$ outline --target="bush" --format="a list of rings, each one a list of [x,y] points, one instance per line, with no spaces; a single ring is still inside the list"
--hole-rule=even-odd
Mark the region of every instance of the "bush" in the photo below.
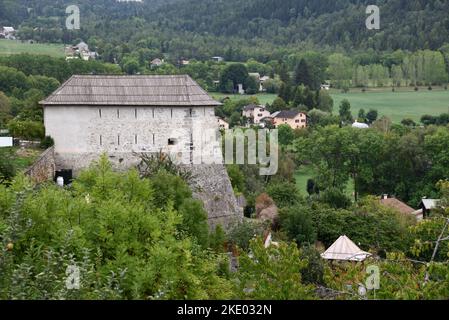
[[[8,128],[11,134],[15,137],[26,139],[40,139],[44,138],[45,130],[44,125],[40,122],[36,121],[24,120],[15,119],[8,123]]]
[[[186,199],[182,204],[179,209],[179,211],[183,218],[183,222],[181,226],[180,225],[180,230],[187,232],[191,236],[197,239],[198,243],[205,249],[209,245],[208,232],[209,234],[208,218],[207,214],[203,207],[202,201],[191,199]]]
[[[227,236],[229,244],[230,243],[237,246],[245,251],[248,250],[249,246],[251,240],[258,236],[262,236],[265,228],[263,224],[256,220],[252,220],[244,219],[243,221],[234,225],[230,230]]]
[[[301,198],[298,191],[295,183],[285,182],[272,182],[267,187],[266,191],[270,197],[274,200],[278,208],[282,208],[291,206],[296,204],[300,202]]]
[[[45,149],[47,149],[55,145],[53,137],[47,136],[41,141],[40,146],[40,148]]]
[[[312,245],[306,245],[301,248],[301,257],[308,261],[308,266],[301,271],[302,279],[305,284],[312,284],[323,285],[325,284],[324,277],[324,261],[320,255],[317,249]]]
[[[327,204],[333,208],[338,209],[342,209],[347,208],[351,206],[351,199],[341,190],[337,188],[330,188],[321,193],[321,194],[320,198],[322,202]]]
[[[0,149],[0,183],[1,183],[5,180],[9,180],[13,178],[15,175],[15,168],[12,160],[14,156],[12,151],[9,149]]]
[[[296,206],[282,209],[280,213],[280,217],[281,225],[282,229],[286,232],[290,239],[295,241],[299,245],[312,244],[316,241],[317,237],[317,232],[311,215],[311,211],[306,207],[298,205],[300,206]]]

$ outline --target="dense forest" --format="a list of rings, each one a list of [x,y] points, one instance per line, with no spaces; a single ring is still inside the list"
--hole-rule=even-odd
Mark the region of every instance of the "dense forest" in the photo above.
[[[348,51],[372,49],[376,51],[439,49],[445,42],[449,27],[449,2],[440,0],[422,1],[385,0],[376,2],[380,8],[381,30],[367,30],[365,26],[366,6],[373,3],[365,0],[326,1],[298,0],[281,1],[269,0],[249,0],[244,2],[236,0],[174,0],[170,1],[148,0],[141,2],[117,2],[113,0],[89,1],[77,1],[81,11],[81,30],[73,32],[64,29],[66,13],[65,8],[72,3],[68,1],[29,0],[9,1],[0,1],[0,24],[6,25],[11,24],[20,30],[23,36],[46,42],[60,42],[69,43],[80,37],[105,49],[124,43],[131,48],[141,46],[143,41],[146,47],[176,56],[202,59],[217,54],[227,56],[228,60],[245,60],[252,57],[262,60],[276,59],[288,52],[306,48],[313,49],[318,47],[323,50],[344,50]]]

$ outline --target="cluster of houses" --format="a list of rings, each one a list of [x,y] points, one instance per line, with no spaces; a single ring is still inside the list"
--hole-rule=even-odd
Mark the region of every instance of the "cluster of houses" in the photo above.
[[[416,218],[417,221],[421,221],[424,219],[428,218],[432,211],[441,207],[440,203],[441,199],[433,199],[423,198],[419,205],[419,209],[414,209],[398,199],[394,197],[390,197],[387,195],[383,195],[380,202],[383,206],[391,208],[405,215],[411,215]]]
[[[277,128],[281,125],[287,125],[294,129],[301,129],[307,127],[307,118],[306,114],[300,111],[294,110],[285,110],[276,112],[271,114],[264,105],[249,105],[244,107],[242,116],[247,120],[247,126],[253,125],[257,125],[262,127],[273,126]]]
[[[258,126],[262,128],[271,127],[277,128],[282,125],[287,125],[294,129],[301,129],[307,127],[307,115],[303,112],[295,110],[285,110],[271,113],[267,110],[265,106],[252,104],[243,108],[242,115],[245,120],[246,118],[246,127],[254,126]],[[217,119],[219,128],[222,129],[229,129],[230,125],[223,119],[218,117]]]
[[[16,39],[15,35],[16,31],[13,27],[3,26],[4,27],[0,27],[0,39],[16,40]]]
[[[82,41],[76,45],[72,46],[68,46],[65,48],[66,60],[75,59],[81,59],[85,61],[94,60],[98,57],[98,56],[97,52],[89,50],[89,46],[83,41]]]

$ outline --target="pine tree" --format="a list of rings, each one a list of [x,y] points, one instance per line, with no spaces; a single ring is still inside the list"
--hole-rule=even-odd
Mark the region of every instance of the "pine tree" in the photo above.
[[[310,70],[308,65],[304,59],[301,59],[295,70],[295,76],[294,80],[296,85],[303,85],[312,89],[314,85],[310,74]]]

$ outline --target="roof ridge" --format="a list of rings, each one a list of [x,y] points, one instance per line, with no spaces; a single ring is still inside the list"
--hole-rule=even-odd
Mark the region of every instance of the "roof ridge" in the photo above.
[[[222,104],[215,100],[196,82],[189,75],[185,74],[183,75],[77,75],[72,75],[68,80],[46,99],[40,102],[42,105],[62,105],[66,104],[75,105],[102,105],[128,105],[132,104],[141,105],[155,105],[162,104],[167,105],[171,104],[175,105],[196,106],[217,106]]]

